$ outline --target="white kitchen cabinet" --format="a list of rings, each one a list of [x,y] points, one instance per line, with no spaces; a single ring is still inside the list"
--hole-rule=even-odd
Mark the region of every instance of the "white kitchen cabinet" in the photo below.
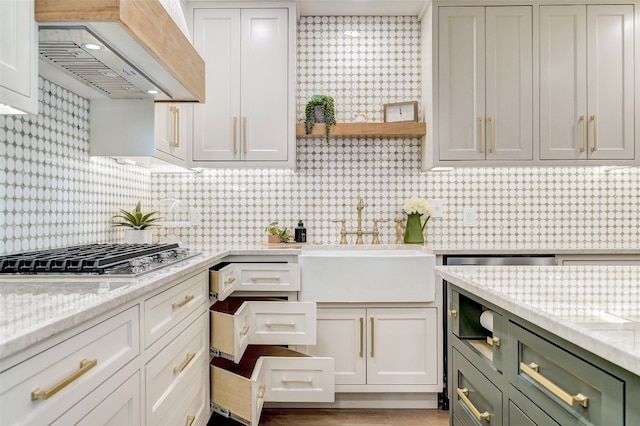
[[[438,7],[438,26],[437,93],[438,99],[435,159],[441,164],[464,161],[516,161],[533,159],[533,125],[532,6],[517,6],[513,7]]]
[[[2,0],[0,4],[0,114],[38,113],[38,68],[37,27],[34,17],[34,0]]]
[[[281,7],[241,9],[193,7],[194,45],[206,62],[206,103],[194,106],[193,142],[189,164],[194,167],[293,167],[295,163],[295,56],[295,24],[293,7],[289,4]]]
[[[542,160],[633,160],[637,156],[634,132],[635,127],[634,15],[634,5],[577,5],[573,6],[540,6],[540,155]]]
[[[48,424],[59,417],[139,355],[140,345],[139,311],[138,306],[134,306],[92,327],[87,327],[68,339],[51,347],[5,371],[0,376],[0,424],[5,425],[35,425]]]
[[[308,352],[315,356],[335,358],[335,369],[336,391],[341,392],[395,392],[414,391],[417,388],[405,385],[438,385],[438,352],[433,350],[437,337],[437,309],[424,307],[344,307],[333,308],[323,307],[318,309],[317,345],[307,347]]]
[[[155,150],[159,156],[168,156],[179,164],[186,165],[187,151],[192,143],[192,125],[193,105],[185,103],[155,103],[154,134]]]

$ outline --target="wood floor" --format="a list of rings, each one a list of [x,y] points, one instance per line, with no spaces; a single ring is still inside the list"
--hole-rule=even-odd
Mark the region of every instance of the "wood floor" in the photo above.
[[[435,410],[401,409],[264,409],[260,421],[260,426],[449,426],[449,411]],[[239,426],[238,422],[214,415],[207,426]]]

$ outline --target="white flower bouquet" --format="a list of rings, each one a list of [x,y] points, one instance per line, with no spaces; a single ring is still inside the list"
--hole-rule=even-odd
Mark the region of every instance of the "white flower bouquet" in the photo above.
[[[426,214],[426,215],[430,216],[432,212],[432,208],[430,204],[426,199],[414,196],[406,200],[403,205],[403,209],[405,213],[410,214],[418,214],[421,216]]]

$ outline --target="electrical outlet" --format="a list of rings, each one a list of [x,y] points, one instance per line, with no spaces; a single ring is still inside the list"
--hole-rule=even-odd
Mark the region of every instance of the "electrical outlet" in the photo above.
[[[434,200],[430,200],[430,202],[432,209],[431,217],[436,218],[440,218],[444,217],[444,200],[440,199],[432,199]]]
[[[463,210],[463,226],[466,227],[474,227],[478,225],[477,218],[477,212],[475,207],[465,207]]]

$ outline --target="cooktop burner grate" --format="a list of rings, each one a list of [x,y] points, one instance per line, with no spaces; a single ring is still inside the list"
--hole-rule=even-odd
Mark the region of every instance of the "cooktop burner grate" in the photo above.
[[[7,274],[121,274],[134,275],[164,266],[195,255],[189,253],[187,249],[180,248],[176,242],[166,244],[95,244],[85,245],[0,256],[0,273]]]

